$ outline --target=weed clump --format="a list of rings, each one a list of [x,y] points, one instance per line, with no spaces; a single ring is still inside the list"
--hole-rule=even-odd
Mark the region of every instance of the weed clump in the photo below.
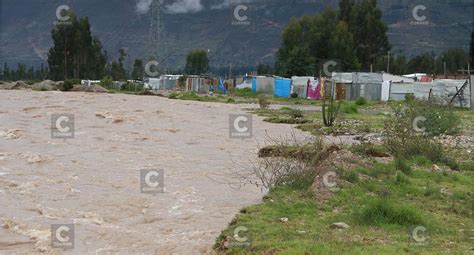
[[[358,113],[358,109],[356,104],[344,102],[341,105],[341,110],[343,113],[350,114],[354,114]]]
[[[384,132],[384,145],[392,155],[409,160],[417,156],[422,156],[434,163],[443,163],[456,170],[460,168],[457,162],[448,156],[440,143],[433,141],[433,137],[443,134],[456,134],[458,129],[459,124],[458,117],[454,114],[450,108],[445,108],[432,102],[428,102],[410,99],[403,104],[401,104],[394,108],[395,115],[385,123]]]
[[[396,158],[395,159],[395,169],[398,170],[407,175],[411,175],[413,171],[412,167],[409,164],[405,159],[398,157]]]
[[[358,220],[360,222],[367,225],[380,226],[386,224],[392,224],[404,226],[423,225],[424,221],[421,212],[416,208],[408,206],[398,206],[389,200],[376,199],[369,202],[361,211],[356,217]]]
[[[259,95],[258,101],[261,109],[268,109],[270,105],[270,102],[265,95],[261,94],[262,95]]]
[[[363,97],[361,97],[357,99],[355,103],[356,105],[361,106],[365,105],[367,104],[367,100]]]

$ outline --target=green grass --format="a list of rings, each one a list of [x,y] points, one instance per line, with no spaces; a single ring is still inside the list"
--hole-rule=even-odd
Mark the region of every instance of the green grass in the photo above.
[[[292,109],[287,107],[284,107],[280,109],[249,109],[249,111],[260,116],[265,117],[264,121],[272,123],[289,124],[303,124],[311,122],[312,116],[312,112],[308,111],[304,111]]]
[[[386,164],[377,164],[370,168],[356,168],[355,172],[367,174],[372,178],[364,180],[356,180],[352,172],[348,178],[354,178],[352,184],[344,185],[327,204],[316,203],[308,187],[279,186],[270,191],[261,204],[245,208],[215,242],[217,248],[225,236],[233,236],[236,227],[243,226],[248,228],[247,233],[250,239],[250,247],[233,247],[229,250],[217,250],[222,254],[447,254],[469,254],[473,246],[466,230],[474,228],[473,216],[474,202],[474,172],[431,173],[428,166],[419,166],[413,161],[408,161],[414,169],[411,177],[396,171],[394,163]],[[411,231],[418,226],[426,227],[430,237],[427,242],[419,243],[412,238]],[[348,230],[334,230],[329,227],[333,222],[345,222],[351,226]],[[285,224],[279,220],[284,217],[290,219]]]
[[[341,110],[341,112],[348,114],[354,114],[358,113],[358,105],[356,103],[344,101],[345,102],[342,102],[340,110]]]

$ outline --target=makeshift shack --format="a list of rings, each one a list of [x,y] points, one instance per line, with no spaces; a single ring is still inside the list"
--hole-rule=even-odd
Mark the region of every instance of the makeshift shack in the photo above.
[[[314,77],[304,77],[294,76],[291,78],[292,86],[292,93],[296,93],[298,97],[298,98],[302,98],[306,99],[308,96],[308,80],[311,84],[312,83],[316,80],[315,79]]]
[[[253,92],[257,93],[261,93],[267,95],[274,95],[274,78],[272,77],[261,76],[257,76],[252,78],[252,88]]]
[[[288,79],[280,77],[276,77],[274,81],[274,96],[276,97],[289,98],[291,94],[291,79]]]
[[[335,95],[337,100],[356,100],[361,97],[365,98],[369,101],[380,101],[382,98],[382,91],[383,75],[380,73],[333,73],[332,78],[336,85],[336,91]]]
[[[420,99],[436,98],[440,99],[447,104],[452,101],[454,106],[470,108],[471,89],[469,87],[468,80],[436,80],[431,83],[420,82],[410,83],[392,83],[390,87],[390,100],[404,100],[407,94],[411,94]]]

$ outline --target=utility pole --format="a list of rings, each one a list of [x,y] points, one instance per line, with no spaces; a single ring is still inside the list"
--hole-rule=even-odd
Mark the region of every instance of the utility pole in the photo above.
[[[67,40],[66,31],[66,27],[64,27],[64,81],[68,80],[67,79]]]
[[[387,73],[390,73],[390,63],[391,53],[392,52],[388,51],[388,58],[387,69]]]
[[[446,61],[444,61],[444,76],[446,80],[447,78],[447,68]]]

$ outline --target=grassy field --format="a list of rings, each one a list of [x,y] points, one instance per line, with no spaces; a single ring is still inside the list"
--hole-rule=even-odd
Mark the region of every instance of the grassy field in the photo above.
[[[215,102],[235,104],[258,104],[258,99],[259,95],[254,93],[251,90],[246,89],[242,90],[231,90],[228,94],[224,94],[216,93],[213,95],[204,95],[198,94],[194,92],[178,93],[174,93],[169,97],[172,99],[186,100],[206,102]],[[301,99],[303,98],[285,98],[271,97],[269,96],[267,97],[271,104],[284,105],[321,105],[320,101]]]
[[[345,177],[347,184],[343,185],[326,204],[320,204],[315,201],[308,185],[286,185],[275,188],[265,197],[262,204],[245,208],[241,212],[217,240],[216,248],[220,253],[233,254],[446,254],[470,254],[474,252],[474,185],[474,172],[455,172],[449,171],[431,172],[432,163],[425,158],[418,158],[407,163],[414,169],[407,175],[398,170],[394,163],[384,164],[378,163],[369,168],[360,167],[350,171],[354,173]],[[224,250],[221,245],[226,236],[234,236],[234,230],[240,227],[249,229],[238,236],[249,237],[248,243],[234,243]],[[351,227],[343,230],[329,228],[331,224],[336,222],[345,222]],[[368,176],[366,180],[358,179],[359,175]]]
[[[310,170],[311,174],[303,178],[289,179],[274,186],[264,198],[261,204],[244,208],[216,240],[215,249],[219,254],[474,254],[474,155],[470,149],[446,147],[440,151],[427,136],[420,140],[425,146],[417,147],[417,142],[407,143],[414,148],[406,148],[405,156],[394,156],[385,145],[363,144],[344,148],[354,154],[354,165],[338,166],[333,170],[342,180],[333,188],[331,197],[323,202],[317,200],[318,195],[314,188],[321,172]],[[254,113],[264,117],[267,122],[293,124],[316,135],[335,133],[349,129],[361,133],[370,132],[381,133],[388,120],[393,119],[394,109],[405,102],[376,102],[359,105],[354,102],[345,102],[341,108],[342,114],[334,128],[326,128],[321,124],[322,114],[319,110],[306,111],[284,108],[276,110],[266,109],[248,109]],[[439,120],[439,126],[454,125],[456,120],[460,122],[462,130],[459,134],[473,137],[474,112],[462,109],[449,109],[444,113],[428,107],[428,112],[424,109],[421,113],[435,113],[434,121]],[[309,146],[274,145],[263,148],[260,152],[261,157],[299,159],[317,158],[321,156]],[[339,221],[347,224],[349,228],[337,229],[330,227]],[[372,158],[372,154],[387,155],[383,160]],[[323,162],[315,162],[311,169],[320,167]],[[357,157],[363,157],[364,163],[358,162]],[[450,118],[451,114],[460,118]],[[414,137],[422,137],[421,133]],[[332,160],[338,164],[337,158]]]

